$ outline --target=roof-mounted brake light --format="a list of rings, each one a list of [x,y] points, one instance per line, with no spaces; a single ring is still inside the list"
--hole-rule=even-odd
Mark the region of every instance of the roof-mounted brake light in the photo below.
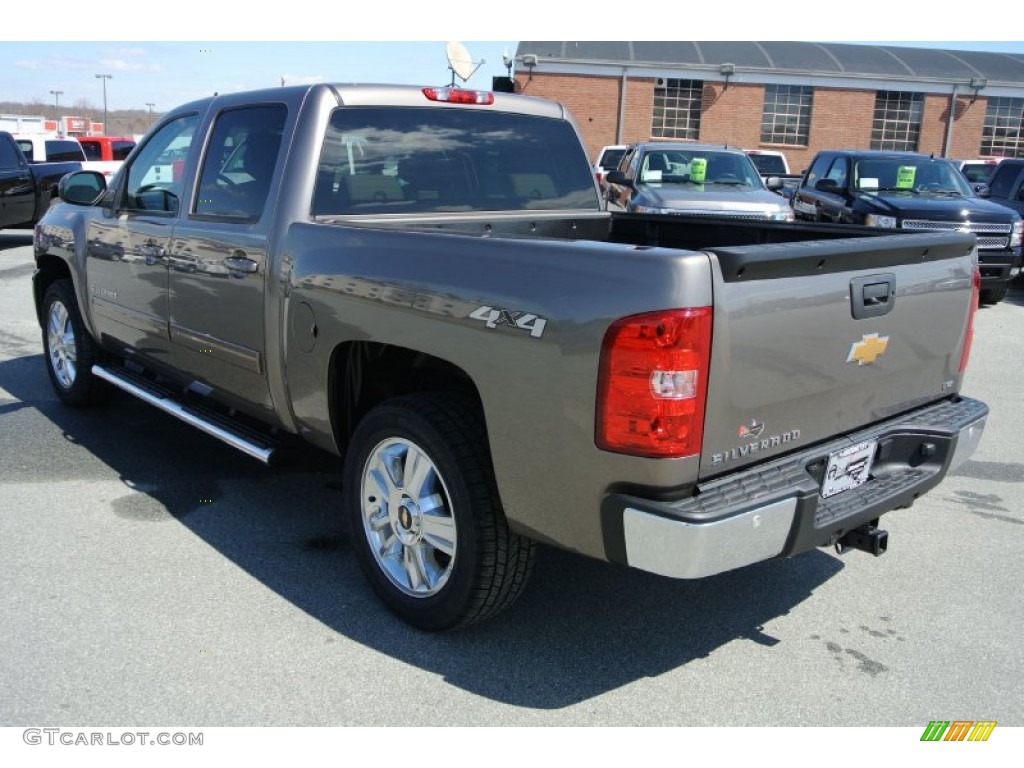
[[[450,87],[443,87],[437,88],[430,87],[421,89],[428,100],[435,101],[460,104],[468,104],[489,105],[494,103],[494,93],[486,91],[475,91],[458,89]]]

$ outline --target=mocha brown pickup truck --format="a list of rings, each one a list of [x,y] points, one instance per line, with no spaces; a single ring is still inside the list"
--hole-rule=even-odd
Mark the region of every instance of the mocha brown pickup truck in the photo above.
[[[98,173],[80,172],[61,183],[61,200],[36,228],[34,289],[48,372],[58,397],[73,406],[94,402],[105,388],[119,387],[260,460],[272,462],[280,434],[297,435],[343,459],[344,513],[368,581],[387,606],[413,625],[433,631],[464,626],[506,608],[524,588],[538,542],[675,578],[697,578],[825,545],[883,553],[888,541],[879,516],[910,505],[973,452],[983,431],[988,407],[960,394],[979,289],[976,237],[968,233],[914,234],[828,226],[605,211],[575,126],[562,105],[518,95],[450,89],[316,84],[218,96],[172,109],[144,138],[110,188]],[[182,159],[172,173],[151,173],[172,148]]]

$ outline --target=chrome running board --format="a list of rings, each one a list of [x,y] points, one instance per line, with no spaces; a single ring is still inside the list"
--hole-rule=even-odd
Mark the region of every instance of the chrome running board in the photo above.
[[[126,369],[110,369],[94,364],[91,370],[95,376],[198,429],[266,464],[270,464],[275,452],[276,446],[270,439],[266,439],[245,427],[204,408],[189,406],[176,400],[172,391]]]

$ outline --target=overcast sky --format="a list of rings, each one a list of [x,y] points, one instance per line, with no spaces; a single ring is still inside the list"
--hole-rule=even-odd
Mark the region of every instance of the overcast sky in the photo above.
[[[59,102],[65,115],[81,99],[102,108],[104,80],[95,76],[105,73],[109,109],[144,109],[152,101],[157,112],[214,93],[312,81],[442,84],[451,82],[445,56],[445,41],[460,40],[480,67],[467,85],[487,89],[493,76],[506,74],[502,54],[514,54],[518,39],[609,39],[609,12],[568,0],[510,3],[505,6],[467,12],[458,3],[433,4],[426,10],[409,12],[397,5],[346,2],[330,5],[298,0],[264,6],[246,2],[215,10],[210,2],[178,0],[156,15],[148,12],[156,6],[134,4],[138,18],[104,12],[104,18],[119,17],[118,25],[92,26],[81,2],[47,0],[46,24],[4,25],[0,46],[0,100]],[[659,39],[834,40],[837,26],[827,17],[801,21],[792,6],[777,19],[769,18],[774,4],[745,0],[730,2],[728,30],[713,9],[693,11],[681,0],[644,0],[645,14],[662,22],[646,25]],[[949,24],[924,25],[912,3],[903,12],[880,0],[858,0],[858,19],[844,18],[842,26],[853,42],[884,42],[946,48],[1024,53],[1022,41],[948,42]],[[986,18],[999,18],[1000,0],[988,0]],[[218,39],[188,42],[200,28]],[[255,18],[263,6],[274,10],[267,18]],[[911,43],[890,42],[902,37],[917,38]],[[326,19],[322,8],[332,8]]]

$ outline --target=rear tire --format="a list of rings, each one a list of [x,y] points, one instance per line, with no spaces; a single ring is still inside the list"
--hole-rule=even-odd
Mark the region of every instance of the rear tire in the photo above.
[[[107,392],[104,382],[93,376],[91,368],[96,361],[96,348],[83,323],[71,279],[59,279],[50,284],[44,293],[42,309],[43,328],[42,335],[47,371],[56,394],[64,403],[75,406],[84,406],[99,402]]]
[[[358,561],[376,594],[396,615],[417,628],[435,632],[462,627],[493,616],[510,606],[523,590],[532,567],[536,543],[509,531],[497,491],[483,425],[472,402],[449,394],[418,394],[387,400],[368,413],[356,428],[345,460],[344,485],[347,511]]]
[[[985,304],[994,304],[1003,300],[1007,295],[1009,286],[1007,282],[997,287],[985,289],[980,292],[980,303]]]

